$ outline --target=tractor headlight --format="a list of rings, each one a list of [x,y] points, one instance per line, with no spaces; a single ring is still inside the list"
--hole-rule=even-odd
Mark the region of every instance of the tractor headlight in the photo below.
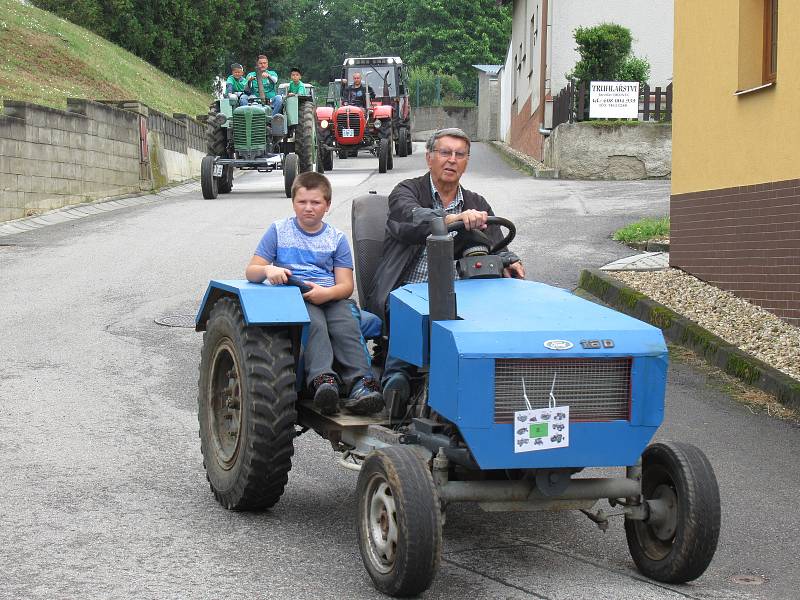
[[[376,129],[381,127],[381,121],[378,119],[377,118],[374,122],[374,126]]]
[[[329,123],[327,120],[323,119],[320,123],[321,128],[327,128],[329,124]]]

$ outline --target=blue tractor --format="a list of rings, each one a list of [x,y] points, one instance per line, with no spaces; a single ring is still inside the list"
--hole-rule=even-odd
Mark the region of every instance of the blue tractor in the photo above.
[[[393,596],[416,595],[429,587],[440,563],[444,514],[451,503],[476,502],[486,511],[534,511],[579,510],[605,531],[609,515],[597,504],[603,500],[623,512],[628,546],[637,568],[647,577],[671,584],[699,578],[714,557],[720,528],[719,492],[713,469],[701,450],[681,442],[649,443],[663,419],[668,352],[659,329],[559,289],[537,282],[501,278],[502,260],[488,247],[457,260],[459,280],[453,281],[453,241],[442,219],[435,219],[427,242],[430,282],[400,287],[390,296],[389,352],[419,367],[423,379],[408,405],[400,406],[390,397],[387,413],[378,416],[322,415],[312,410],[309,393],[302,386],[302,346],[308,318],[299,288],[234,281],[211,281],[197,315],[197,331],[205,331],[201,357],[198,403],[202,454],[210,486],[217,500],[230,510],[256,510],[274,506],[285,488],[294,450],[293,439],[310,429],[327,439],[340,454],[342,466],[359,472],[356,495],[358,506],[357,540],[366,570],[379,590]],[[358,290],[362,299],[381,257],[388,199],[369,194],[354,200],[352,216]],[[381,342],[381,323],[362,311],[364,335]],[[598,477],[587,469],[625,466],[625,477]],[[503,246],[515,235],[514,224],[498,217],[490,219],[509,228]]]

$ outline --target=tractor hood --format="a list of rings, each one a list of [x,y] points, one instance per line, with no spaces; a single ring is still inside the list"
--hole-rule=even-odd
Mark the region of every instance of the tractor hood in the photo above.
[[[667,349],[660,329],[576,296],[567,291],[536,282],[505,279],[455,281],[458,320],[428,322],[428,284],[411,284],[392,292],[390,299],[390,354],[429,370],[429,406],[457,426],[477,463],[485,469],[575,467],[634,465],[663,418],[667,363]],[[526,452],[514,451],[514,419],[517,411],[526,410],[525,393],[533,408],[547,408],[552,393],[558,405],[569,406],[570,447]]]

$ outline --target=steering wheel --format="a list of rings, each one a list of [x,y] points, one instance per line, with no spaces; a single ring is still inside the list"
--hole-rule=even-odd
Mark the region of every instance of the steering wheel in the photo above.
[[[500,249],[507,246],[516,237],[516,227],[511,221],[505,218],[497,216],[489,216],[487,219],[487,225],[500,225],[509,230],[504,238],[489,248],[489,254],[494,254]],[[447,227],[448,232],[461,231],[465,230],[464,222],[459,220],[449,224]]]

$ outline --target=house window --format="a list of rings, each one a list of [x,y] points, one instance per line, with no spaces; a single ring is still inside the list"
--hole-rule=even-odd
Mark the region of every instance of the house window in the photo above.
[[[512,74],[512,104],[517,102],[517,81],[519,74],[519,70],[518,57],[515,53],[514,58],[514,68]]]
[[[778,0],[764,0],[764,24],[763,47],[763,71],[762,84],[776,81],[777,64]]]
[[[530,78],[533,73],[534,58],[536,55],[534,49],[536,45],[538,37],[538,12],[539,8],[537,3],[535,11],[531,18],[530,27],[530,48],[531,60],[529,66],[529,70],[528,77]]]

